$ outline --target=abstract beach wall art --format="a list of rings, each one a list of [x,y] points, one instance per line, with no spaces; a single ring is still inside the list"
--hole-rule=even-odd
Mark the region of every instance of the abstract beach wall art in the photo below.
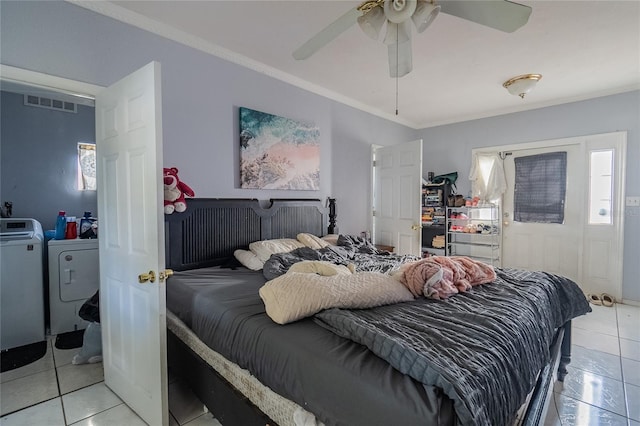
[[[240,106],[239,111],[240,135],[240,176],[241,188],[262,189],[306,190],[319,190],[320,182],[319,175],[320,161],[319,128],[314,125],[246,108]]]

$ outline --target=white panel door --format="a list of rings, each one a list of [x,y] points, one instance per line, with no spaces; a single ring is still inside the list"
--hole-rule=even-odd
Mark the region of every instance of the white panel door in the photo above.
[[[585,173],[580,144],[573,144],[546,148],[511,151],[513,155],[505,156],[504,165],[508,188],[504,195],[503,222],[503,266],[532,270],[540,270],[558,274],[579,282],[582,251],[582,233],[584,209],[585,182],[584,177]],[[567,152],[566,197],[565,201],[564,224],[549,223],[536,223],[518,222],[513,220],[514,206],[515,159],[549,152]]]
[[[397,254],[408,254],[421,255],[421,193],[422,171],[422,140],[418,140],[393,146],[378,148],[375,152],[374,183],[374,230],[373,241],[378,244],[393,245]]]
[[[103,91],[96,97],[96,118],[99,231],[100,281],[100,300],[105,382],[125,403],[150,425],[168,425],[166,354],[166,308],[165,304],[163,200],[161,181],[162,157],[160,63],[153,62],[121,80]],[[138,275],[151,272],[155,275],[154,282],[139,283]]]
[[[622,132],[612,133],[536,143],[535,145],[547,147],[511,151],[512,155],[506,157],[504,163],[508,186],[503,198],[504,206],[503,229],[503,266],[534,270],[542,270],[559,274],[574,280],[585,293],[608,293],[618,301],[622,300],[622,269],[624,224],[623,183],[625,178],[624,163],[626,148],[626,134]],[[565,205],[565,220],[563,224],[521,223],[513,220],[514,158],[554,151],[567,151],[567,187]],[[611,160],[610,170],[598,181],[610,190],[609,194],[598,193],[591,175],[602,173],[594,162],[593,153],[609,152]]]

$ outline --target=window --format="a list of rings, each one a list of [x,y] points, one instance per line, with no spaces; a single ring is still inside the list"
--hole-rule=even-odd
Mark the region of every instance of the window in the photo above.
[[[78,190],[96,190],[96,148],[94,143],[86,143],[82,142],[78,144],[78,172],[77,174]]]
[[[514,221],[525,222],[548,223],[564,223],[564,208],[566,189],[566,174],[567,152],[553,152],[542,154],[515,158]]]
[[[612,208],[613,160],[613,150],[590,151],[590,158],[589,171],[590,175],[589,198],[589,224],[601,224],[612,225],[612,217],[611,212]]]

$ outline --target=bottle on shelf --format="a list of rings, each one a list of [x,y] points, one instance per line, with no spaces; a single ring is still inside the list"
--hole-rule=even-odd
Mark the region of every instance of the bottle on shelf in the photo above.
[[[77,237],[77,225],[76,218],[74,217],[68,217],[67,219],[67,223],[65,235],[65,239],[76,239]]]
[[[84,212],[84,215],[80,222],[79,238],[84,239],[92,239],[97,238],[97,235],[93,226],[93,225],[96,220],[95,218],[91,217],[91,212]]]
[[[56,223],[54,239],[59,240],[65,239],[67,224],[66,211],[59,211],[56,221]]]

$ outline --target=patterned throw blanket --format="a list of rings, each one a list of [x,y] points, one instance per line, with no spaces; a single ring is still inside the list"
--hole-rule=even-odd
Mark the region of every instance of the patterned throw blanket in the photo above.
[[[305,260],[312,261],[325,261],[340,265],[345,265],[354,264],[356,272],[372,272],[389,273],[396,270],[404,263],[419,260],[419,257],[411,255],[397,255],[384,251],[380,251],[375,249],[363,251],[352,246],[329,246],[319,249],[313,249],[306,247],[296,249],[290,252],[274,254],[266,261],[263,267],[263,274],[267,280],[271,280],[284,274],[294,264]]]
[[[366,346],[401,372],[427,385],[437,386],[454,401],[455,410],[461,424],[472,425],[512,425],[516,413],[535,383],[538,372],[549,362],[551,355],[549,351],[556,329],[575,317],[591,311],[585,296],[573,281],[547,273],[497,269],[497,279],[492,283],[473,287],[470,291],[442,300],[420,298],[415,301],[363,310],[331,309],[315,315],[317,323],[339,335]]]

